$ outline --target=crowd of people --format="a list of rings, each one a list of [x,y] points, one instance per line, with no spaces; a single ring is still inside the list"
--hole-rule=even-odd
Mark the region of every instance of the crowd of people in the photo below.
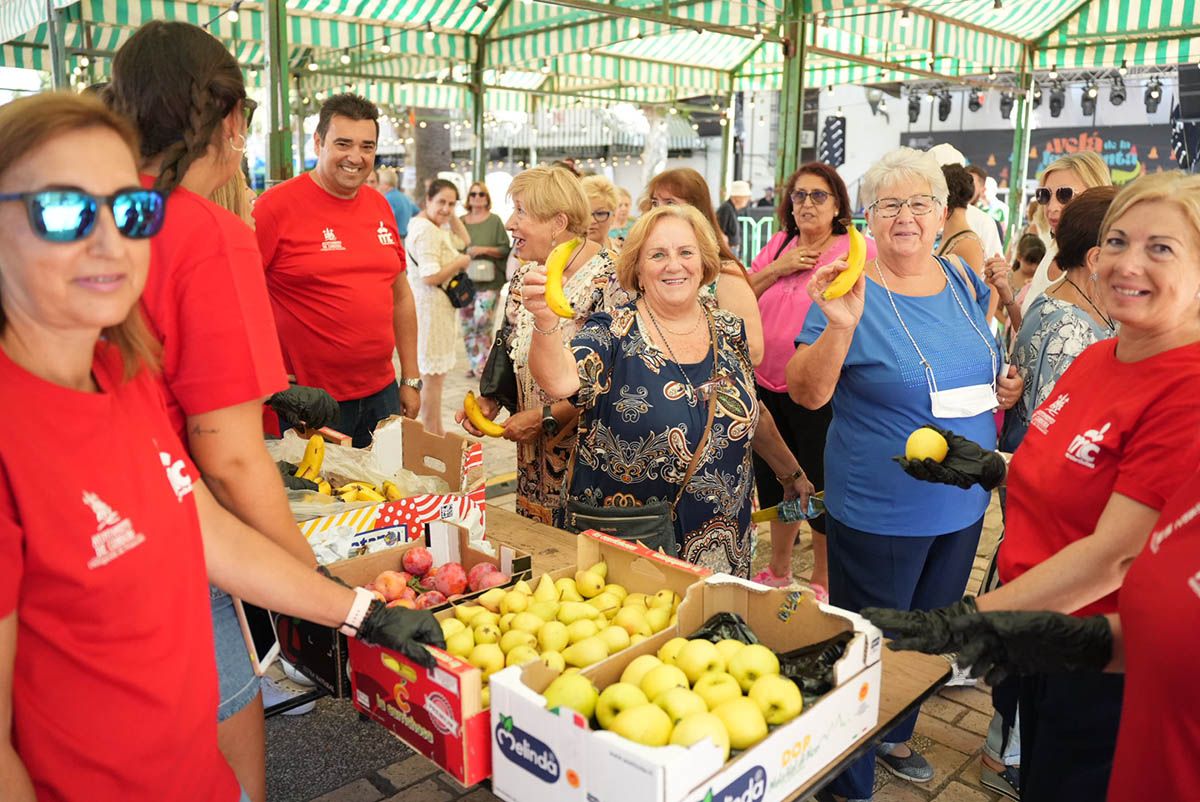
[[[1005,250],[995,221],[977,206],[985,174],[950,147],[891,150],[864,173],[855,199],[834,167],[804,163],[764,200],[775,206],[779,228],[746,267],[736,256],[750,185],[735,180],[719,207],[702,175],[686,167],[663,170],[633,192],[566,164],[531,167],[512,178],[503,221],[484,182],[429,181],[416,204],[376,162],[379,110],[363,97],[340,93],[323,102],[313,139],[316,167],[253,197],[241,168],[253,107],[234,57],[200,27],[152,21],[118,50],[109,85],[90,95],[47,93],[0,106],[0,368],[0,602],[0,787],[10,799],[265,800],[263,698],[234,611],[233,597],[334,627],[427,663],[442,634],[429,612],[390,608],[325,576],[295,523],[263,435],[297,423],[337,429],[365,448],[378,421],[399,413],[443,434],[445,380],[464,350],[482,410],[516,446],[517,511],[572,532],[595,528],[724,573],[790,587],[800,522],[772,520],[766,564],[756,575],[754,508],[823,498],[807,522],[815,563],[806,583],[818,597],[875,619],[902,647],[949,655],[992,682],[996,713],[983,754],[984,783],[1021,800],[1184,798],[1197,779],[1197,692],[1190,676],[1191,627],[1200,624],[1200,539],[1194,522],[1200,479],[1200,179],[1167,172],[1115,188],[1096,153],[1069,154],[1039,175],[1033,215]],[[870,800],[876,763],[911,782],[930,782],[935,770],[912,745],[915,711],[831,783],[838,800]],[[1006,511],[997,587],[964,599],[993,489]],[[866,264],[848,294],[825,297],[847,264],[855,213],[865,216]],[[943,461],[900,458],[909,433],[929,424],[949,445]],[[47,703],[67,684],[91,701],[68,712]],[[45,504],[45,476],[60,484],[61,504]],[[566,246],[559,288],[546,265]],[[453,416],[470,435],[483,434],[461,410]],[[87,601],[87,616],[63,598],[67,591]]]

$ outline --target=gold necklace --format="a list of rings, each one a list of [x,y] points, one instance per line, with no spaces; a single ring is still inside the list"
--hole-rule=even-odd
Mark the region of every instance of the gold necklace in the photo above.
[[[703,310],[699,310],[696,322],[690,330],[686,332],[678,332],[663,325],[662,329],[676,336],[685,337],[690,336],[697,331],[704,320]],[[657,329],[658,323],[651,312],[651,316],[654,321]],[[648,313],[651,310],[648,301],[646,305]]]

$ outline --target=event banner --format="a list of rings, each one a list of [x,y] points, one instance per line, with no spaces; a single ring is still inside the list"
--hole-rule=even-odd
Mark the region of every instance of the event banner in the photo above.
[[[1171,149],[1171,126],[1119,126],[1034,129],[1030,135],[1028,176],[1032,181],[1051,162],[1070,153],[1093,151],[1101,155],[1109,166],[1115,184],[1124,184],[1144,174],[1177,168]],[[923,150],[944,142],[952,145],[962,152],[969,162],[983,166],[1003,189],[1009,184],[1013,134],[1012,130],[985,130],[905,133],[901,135],[901,144]]]

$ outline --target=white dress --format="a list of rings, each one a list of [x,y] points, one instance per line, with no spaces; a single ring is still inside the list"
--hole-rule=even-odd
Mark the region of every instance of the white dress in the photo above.
[[[440,272],[443,266],[460,255],[452,234],[422,217],[415,217],[409,222],[408,235],[404,242],[407,259],[407,274],[413,293],[417,316],[417,346],[419,371],[423,375],[447,374],[454,367],[459,333],[456,311],[440,286],[426,284],[422,279]]]

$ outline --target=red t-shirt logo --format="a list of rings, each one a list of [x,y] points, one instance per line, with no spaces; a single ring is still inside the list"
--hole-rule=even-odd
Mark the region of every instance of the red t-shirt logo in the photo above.
[[[1068,447],[1066,454],[1067,459],[1089,469],[1095,469],[1096,456],[1100,450],[1099,443],[1103,441],[1105,435],[1112,423],[1107,423],[1099,429],[1088,429],[1084,434],[1075,436]]]

